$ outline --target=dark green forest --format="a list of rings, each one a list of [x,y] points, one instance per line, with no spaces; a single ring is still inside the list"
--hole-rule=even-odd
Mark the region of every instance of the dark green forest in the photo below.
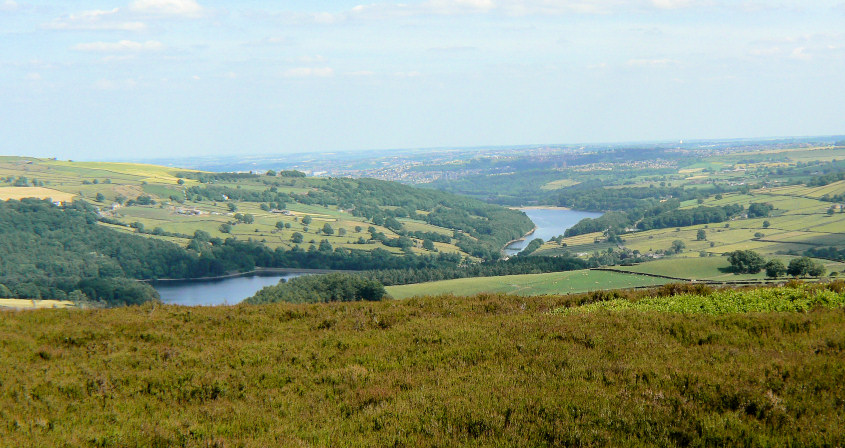
[[[294,278],[288,281],[283,280],[277,285],[265,287],[254,296],[247,299],[244,303],[257,304],[282,302],[295,303],[315,303],[364,301],[379,301],[387,295],[383,285],[375,280],[359,275],[340,273],[331,273],[322,275],[310,275]]]

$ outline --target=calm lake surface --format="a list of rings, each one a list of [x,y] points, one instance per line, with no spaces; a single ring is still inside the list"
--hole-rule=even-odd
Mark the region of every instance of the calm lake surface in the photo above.
[[[304,274],[298,273],[284,273],[286,274],[263,275],[257,275],[245,277],[237,277],[218,280],[211,280],[176,282],[159,283],[151,285],[159,292],[163,303],[191,306],[231,305],[236,304],[253,295],[265,286],[276,285],[282,279],[290,279]]]
[[[565,230],[571,227],[584,218],[596,218],[602,215],[601,213],[588,212],[562,209],[522,209],[534,223],[537,227],[534,233],[522,240],[509,245],[505,248],[505,252],[509,257],[523,250],[533,239],[540,238],[547,242],[550,238],[563,234]]]

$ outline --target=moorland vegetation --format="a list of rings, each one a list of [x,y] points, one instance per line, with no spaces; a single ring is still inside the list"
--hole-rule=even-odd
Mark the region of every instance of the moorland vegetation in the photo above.
[[[464,297],[446,295],[395,301],[190,308],[153,304],[104,310],[46,310],[0,313],[0,439],[11,446],[423,446],[480,446],[650,445],[837,446],[845,440],[842,407],[845,379],[842,294],[840,286],[790,285],[776,293],[804,311],[737,312],[736,308],[711,312],[698,302],[738,302],[737,297],[763,297],[765,290],[713,291],[704,286],[669,286],[649,291],[604,291],[568,296],[527,297],[492,294]],[[666,311],[659,299],[691,304],[687,309]],[[840,302],[832,306],[815,299],[831,296]]]

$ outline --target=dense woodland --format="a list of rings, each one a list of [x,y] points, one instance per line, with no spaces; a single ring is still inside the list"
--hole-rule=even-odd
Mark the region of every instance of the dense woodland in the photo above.
[[[381,300],[387,295],[383,285],[377,281],[360,275],[341,273],[331,273],[322,275],[311,275],[294,278],[288,281],[283,280],[277,285],[266,287],[259,291],[254,296],[247,299],[244,303],[255,304],[260,304],[281,302],[296,303],[315,303],[365,301],[376,301]]]

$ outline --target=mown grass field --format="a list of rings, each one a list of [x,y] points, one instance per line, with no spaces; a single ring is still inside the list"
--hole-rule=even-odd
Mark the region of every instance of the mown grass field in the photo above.
[[[808,312],[702,315],[628,311],[553,315],[549,311],[583,302],[590,297],[481,295],[474,297],[441,296],[387,302],[194,308],[154,305],[103,310],[44,310],[0,313],[0,438],[3,446],[183,446],[188,447],[357,446],[841,446],[845,440],[845,342],[843,309],[818,309]]]
[[[467,278],[387,287],[388,292],[393,298],[402,299],[410,297],[438,294],[472,295],[482,293],[506,293],[524,296],[550,294],[564,294],[591,291],[602,289],[629,288],[641,286],[649,286],[667,284],[670,280],[621,273],[587,270],[538,274],[515,275],[492,277]]]

